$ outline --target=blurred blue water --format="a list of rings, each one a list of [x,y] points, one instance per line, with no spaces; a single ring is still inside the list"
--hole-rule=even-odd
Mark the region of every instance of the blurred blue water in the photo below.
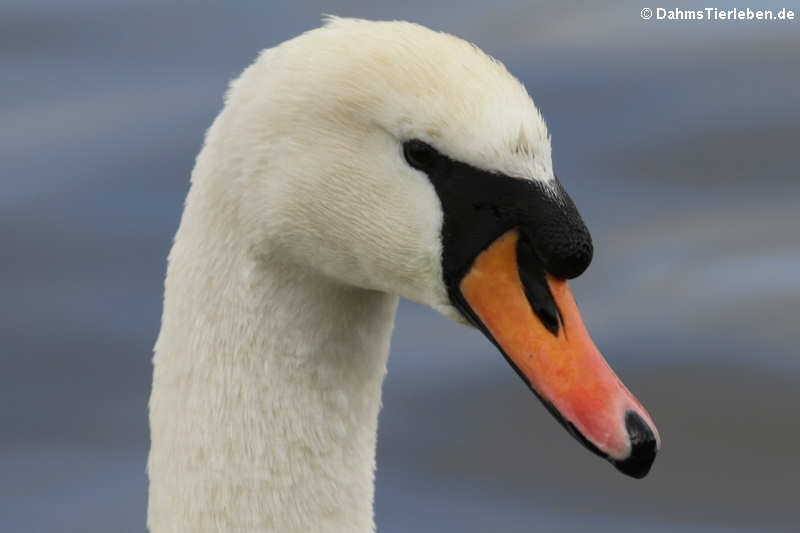
[[[359,2],[302,4],[93,1],[0,3],[0,125],[0,245],[4,251],[0,265],[0,400],[0,531],[143,531],[146,496],[147,403],[152,345],[158,330],[164,264],[204,131],[220,107],[225,85],[262,49],[318,24],[319,13],[410,19],[463,36],[504,60],[528,87],[551,127],[556,170],[592,230],[597,252],[592,268],[572,285],[597,344],[657,419],[666,445],[651,477],[638,484],[622,479],[563,435],[484,339],[412,303],[401,304],[386,387],[378,457],[377,520],[381,531],[607,531],[789,531],[796,523],[787,471],[800,471],[797,451],[800,362],[795,337],[800,290],[800,191],[796,153],[800,130],[800,24],[671,24],[640,21],[640,5],[629,1],[602,7],[556,3],[509,2],[488,8],[477,2],[381,6]]]

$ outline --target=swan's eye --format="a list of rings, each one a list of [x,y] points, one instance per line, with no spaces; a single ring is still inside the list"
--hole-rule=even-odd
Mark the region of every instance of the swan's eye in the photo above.
[[[430,169],[435,166],[439,154],[435,149],[423,141],[415,140],[409,140],[403,144],[403,150],[404,156],[409,165],[419,170],[425,171]]]

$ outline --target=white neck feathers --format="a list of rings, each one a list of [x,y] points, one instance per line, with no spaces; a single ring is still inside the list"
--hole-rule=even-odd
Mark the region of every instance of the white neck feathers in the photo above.
[[[255,257],[215,234],[213,222],[203,220],[191,192],[169,261],[162,328],[155,348],[153,389],[150,401],[151,449],[148,465],[150,480],[148,527],[155,533],[169,531],[265,531],[296,532],[321,531],[373,532],[373,503],[377,417],[397,297],[338,284],[308,270],[265,256]]]

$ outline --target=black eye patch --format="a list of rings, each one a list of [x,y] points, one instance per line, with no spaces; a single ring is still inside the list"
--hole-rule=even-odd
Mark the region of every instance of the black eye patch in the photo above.
[[[516,178],[483,170],[449,158],[422,141],[410,140],[403,143],[403,153],[410,166],[426,172],[441,202],[444,215],[442,232],[444,281],[452,296],[477,255],[508,230],[517,227],[546,272],[555,277],[565,279],[576,277],[588,267],[593,253],[591,237],[574,204],[557,179],[550,187],[533,180]]]

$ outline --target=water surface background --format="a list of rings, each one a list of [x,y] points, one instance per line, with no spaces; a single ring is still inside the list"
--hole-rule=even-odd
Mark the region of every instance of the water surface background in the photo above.
[[[641,482],[626,478],[584,450],[554,422],[485,338],[413,303],[401,302],[385,389],[378,450],[376,517],[380,532],[589,531],[792,531],[798,527],[796,478],[800,470],[800,360],[797,337],[800,296],[800,224],[798,164],[800,133],[800,23],[662,23],[640,19],[641,2],[621,2],[604,6],[557,2],[393,2],[389,7],[358,0],[330,3],[3,0],[0,4],[0,508],[0,531],[139,532],[145,530],[147,421],[151,350],[159,327],[165,258],[178,222],[194,157],[227,85],[259,52],[319,23],[320,13],[413,20],[465,37],[501,59],[527,86],[552,131],[556,171],[594,234],[595,262],[572,286],[597,345],[658,422],[664,446],[650,476]],[[751,7],[785,7],[768,1]]]

